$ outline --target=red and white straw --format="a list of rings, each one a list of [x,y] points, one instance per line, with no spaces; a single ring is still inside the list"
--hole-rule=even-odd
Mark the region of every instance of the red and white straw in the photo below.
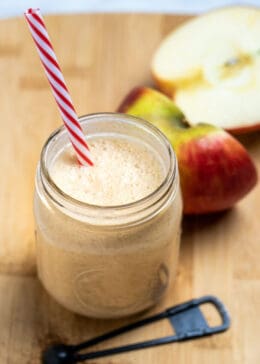
[[[56,101],[63,120],[64,124],[68,131],[71,142],[75,150],[78,160],[81,165],[93,165],[89,148],[85,140],[85,137],[77,116],[68,90],[62,73],[55,54],[42,16],[39,9],[28,9],[25,15],[27,22],[38,52]]]

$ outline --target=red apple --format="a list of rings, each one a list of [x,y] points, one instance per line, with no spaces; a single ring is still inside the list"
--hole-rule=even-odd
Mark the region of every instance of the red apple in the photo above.
[[[186,115],[190,125],[195,125],[203,121],[208,121],[212,124],[230,131],[235,134],[239,134],[260,129],[260,105],[259,101],[260,87],[260,54],[259,49],[260,27],[260,9],[242,6],[235,6],[216,10],[191,19],[172,31],[162,42],[155,53],[152,62],[152,74],[160,90],[170,96]]]
[[[118,110],[120,112],[126,113],[146,119],[159,128],[169,139],[176,153],[179,166],[181,186],[184,204],[184,214],[201,214],[219,211],[227,209],[231,207],[239,200],[245,196],[255,185],[257,181],[257,174],[256,169],[246,149],[233,137],[222,129],[212,125],[201,123],[193,127],[189,127],[183,114],[169,98],[159,92],[150,88],[140,87],[133,90],[124,100]]]

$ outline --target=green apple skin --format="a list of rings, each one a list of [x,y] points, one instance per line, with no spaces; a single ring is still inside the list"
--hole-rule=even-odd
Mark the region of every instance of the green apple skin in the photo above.
[[[153,89],[145,87],[137,87],[129,93],[119,107],[117,111],[140,117],[150,122],[165,134],[171,143],[177,156],[180,175],[180,180],[185,214],[203,214],[225,210],[231,207],[248,193],[257,184],[257,172],[254,164],[246,149],[233,137],[222,129],[206,123],[199,124],[193,127],[189,127],[184,115],[176,105],[165,95]]]

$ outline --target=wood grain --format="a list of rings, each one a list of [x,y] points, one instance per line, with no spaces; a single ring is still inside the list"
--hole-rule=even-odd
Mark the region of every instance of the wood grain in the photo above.
[[[0,99],[1,110],[0,131],[0,165],[1,169],[0,210],[0,309],[1,316],[0,335],[0,364],[40,363],[40,352],[47,344],[56,340],[73,343],[83,340],[132,320],[104,321],[91,320],[74,315],[59,306],[44,292],[36,277],[35,270],[34,229],[32,205],[35,168],[43,142],[53,129],[61,124],[59,116],[23,18],[0,22],[0,72],[1,76]],[[231,211],[213,216],[184,219],[181,253],[177,280],[164,301],[153,312],[193,297],[209,293],[219,296],[229,308],[233,321],[231,330],[222,335],[197,341],[126,354],[96,361],[105,364],[139,364],[143,363],[214,364],[257,364],[260,357],[260,347],[257,341],[260,327],[260,247],[259,230],[260,190],[259,186]],[[101,111],[113,111],[132,86],[152,84],[149,69],[151,56],[164,35],[185,19],[183,17],[156,15],[102,15],[51,16],[46,19],[52,39],[79,114]],[[150,330],[143,329],[112,341],[113,345],[141,340],[170,333],[169,323],[164,322]],[[255,133],[240,139],[246,145],[260,170],[260,133]]]

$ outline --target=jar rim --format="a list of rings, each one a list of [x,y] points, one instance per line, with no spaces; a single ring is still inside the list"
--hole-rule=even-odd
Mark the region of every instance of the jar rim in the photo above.
[[[165,176],[161,184],[157,188],[147,195],[140,199],[126,204],[114,205],[102,205],[92,204],[78,200],[65,192],[55,183],[50,174],[47,165],[47,158],[48,148],[53,139],[60,135],[61,133],[66,132],[64,124],[52,132],[44,144],[40,158],[40,167],[49,188],[61,198],[75,207],[90,209],[94,211],[102,211],[108,213],[111,211],[118,211],[123,212],[135,207],[137,208],[141,206],[158,195],[159,199],[161,196],[160,191],[167,187],[171,182],[175,180],[177,168],[177,159],[170,143],[167,138],[159,129],[149,122],[141,118],[126,114],[110,112],[103,112],[101,113],[96,113],[86,114],[79,117],[79,122],[82,122],[91,119],[110,117],[120,119],[125,119],[132,124],[140,126],[144,129],[148,129],[159,138],[161,142],[165,145],[169,158],[169,167]],[[45,187],[45,191],[50,195],[49,191]]]

